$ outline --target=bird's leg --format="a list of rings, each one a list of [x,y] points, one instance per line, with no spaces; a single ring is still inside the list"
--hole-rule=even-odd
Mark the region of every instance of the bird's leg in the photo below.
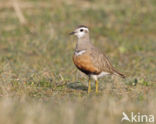
[[[95,81],[96,89],[96,93],[98,93],[98,80]]]
[[[91,80],[89,76],[88,85],[88,93],[92,92],[91,91]]]

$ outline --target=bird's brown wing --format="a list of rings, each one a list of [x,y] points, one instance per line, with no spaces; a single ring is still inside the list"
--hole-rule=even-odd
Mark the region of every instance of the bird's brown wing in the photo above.
[[[97,48],[93,47],[90,51],[90,54],[92,58],[92,60],[95,66],[96,67],[101,71],[110,73],[111,74],[115,73],[114,72],[114,69],[108,58],[99,50]]]
[[[102,71],[105,72],[112,74],[118,75],[119,76],[123,78],[125,78],[125,75],[124,75],[116,70],[114,68],[107,57],[100,51],[95,47],[92,47],[91,51],[90,49],[90,53],[92,60],[92,61],[95,67],[98,68],[102,73]]]
[[[100,73],[100,69],[96,67],[93,63],[92,58],[92,56],[86,52],[86,53],[83,54],[79,56],[74,55],[73,57],[73,61],[77,68],[81,70],[83,72],[87,74],[99,74]]]

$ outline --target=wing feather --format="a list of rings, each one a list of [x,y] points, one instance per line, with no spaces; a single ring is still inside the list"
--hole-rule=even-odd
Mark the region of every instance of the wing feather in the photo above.
[[[114,72],[114,69],[108,58],[100,51],[96,48],[94,46],[91,51],[90,49],[90,54],[92,57],[92,61],[93,59],[94,64],[99,70],[110,73],[111,74],[115,73]]]

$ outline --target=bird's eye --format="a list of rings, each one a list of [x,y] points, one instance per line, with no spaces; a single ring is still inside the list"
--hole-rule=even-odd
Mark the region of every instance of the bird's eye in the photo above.
[[[80,32],[83,32],[83,29],[80,29]]]

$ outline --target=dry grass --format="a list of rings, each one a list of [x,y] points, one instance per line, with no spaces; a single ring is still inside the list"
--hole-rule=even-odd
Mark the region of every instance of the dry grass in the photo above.
[[[155,106],[156,102],[156,94],[155,90],[156,86],[156,55],[156,35],[156,4],[155,0],[136,0],[130,1],[120,0],[117,2],[114,0],[100,0],[96,1],[92,0],[80,1],[68,0],[70,1],[44,0],[45,1],[25,0],[19,1],[23,16],[27,21],[27,25],[21,25],[16,13],[10,1],[1,0],[0,5],[0,62],[0,123],[3,124],[49,124],[54,123],[67,124],[101,124],[105,123],[112,124],[121,124],[122,112],[130,113],[131,112],[146,114],[154,114],[156,118]],[[129,77],[124,80],[114,77],[107,77],[100,80],[100,91],[98,95],[93,92],[87,95],[87,79],[77,71],[71,60],[75,42],[71,42],[76,38],[70,38],[67,34],[71,31],[79,24],[83,24],[89,26],[91,30],[91,37],[93,43],[109,56],[114,66]],[[94,91],[95,87],[93,82],[92,86]],[[122,123],[126,124],[126,121]]]

